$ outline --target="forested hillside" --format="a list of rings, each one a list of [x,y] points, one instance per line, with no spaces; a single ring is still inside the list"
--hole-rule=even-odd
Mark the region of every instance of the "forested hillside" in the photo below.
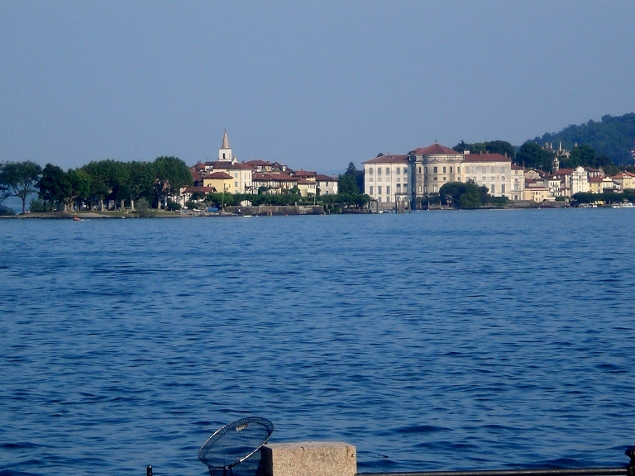
[[[569,126],[559,132],[545,134],[541,137],[536,137],[535,141],[541,146],[548,142],[552,142],[555,149],[561,140],[565,149],[571,150],[576,143],[580,145],[587,144],[591,145],[597,154],[604,154],[612,159],[615,164],[630,164],[634,162],[632,152],[635,148],[635,113],[629,113],[615,118],[607,114],[601,118],[601,122],[589,121],[585,124]]]

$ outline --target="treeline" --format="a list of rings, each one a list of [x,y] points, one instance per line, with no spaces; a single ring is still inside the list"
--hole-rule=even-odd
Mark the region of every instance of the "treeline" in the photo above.
[[[572,149],[575,144],[587,144],[600,154],[611,157],[616,164],[633,164],[633,159],[631,151],[635,149],[635,112],[616,117],[606,115],[602,117],[600,122],[590,120],[585,124],[571,125],[556,133],[546,133],[541,137],[537,137],[533,140],[541,146],[552,142],[556,148],[561,140],[563,145],[566,149]]]
[[[76,205],[79,210],[82,204],[87,204],[90,209],[94,208],[103,209],[104,201],[114,201],[121,208],[127,205],[134,209],[136,201],[143,200],[155,208],[165,206],[169,196],[178,195],[179,189],[192,184],[192,176],[186,164],[178,157],[157,157],[153,162],[123,162],[112,160],[93,161],[80,168],[66,170],[49,163],[43,168],[31,161],[21,162],[9,162],[0,164],[0,198],[17,197],[22,201],[22,213],[26,212],[26,199],[33,194],[37,194],[38,198],[31,201],[31,211],[65,210],[71,209]]]
[[[575,168],[579,166],[598,169],[602,167],[606,175],[614,175],[623,170],[635,170],[632,165],[616,165],[610,157],[603,153],[597,154],[593,146],[586,144],[582,144],[571,148],[569,157],[558,155],[557,150],[548,150],[535,141],[527,141],[517,149],[507,141],[496,140],[494,141],[469,144],[462,141],[452,148],[460,153],[469,150],[471,154],[486,153],[497,153],[510,157],[513,164],[527,168],[532,168],[552,173],[554,165],[554,159],[558,159],[560,168]]]

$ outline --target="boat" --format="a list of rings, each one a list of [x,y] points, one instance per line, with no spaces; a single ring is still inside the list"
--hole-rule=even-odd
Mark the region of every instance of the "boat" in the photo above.
[[[612,207],[613,208],[634,208],[635,206],[630,202],[622,202],[624,203],[613,204]]]
[[[73,221],[82,221],[81,218],[77,217],[79,216],[74,216],[73,219]]]

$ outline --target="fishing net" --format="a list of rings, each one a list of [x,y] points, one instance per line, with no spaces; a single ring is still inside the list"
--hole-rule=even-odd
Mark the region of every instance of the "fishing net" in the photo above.
[[[207,465],[210,475],[215,476],[227,475],[238,476],[254,476],[258,474],[260,469],[260,449],[268,440],[274,428],[273,424],[269,420],[258,417],[247,417],[229,424],[221,428],[211,435],[199,450],[198,459]]]

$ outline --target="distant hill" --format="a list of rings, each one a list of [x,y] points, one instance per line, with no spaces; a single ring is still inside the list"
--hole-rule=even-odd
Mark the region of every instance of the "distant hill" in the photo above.
[[[591,145],[597,154],[604,154],[611,158],[615,164],[631,164],[635,162],[635,113],[629,113],[615,118],[607,114],[601,118],[601,123],[590,120],[585,124],[569,126],[559,132],[553,133],[548,133],[534,139],[541,146],[548,142],[552,142],[555,149],[561,140],[565,149],[573,149],[575,142],[579,145],[587,144]]]

